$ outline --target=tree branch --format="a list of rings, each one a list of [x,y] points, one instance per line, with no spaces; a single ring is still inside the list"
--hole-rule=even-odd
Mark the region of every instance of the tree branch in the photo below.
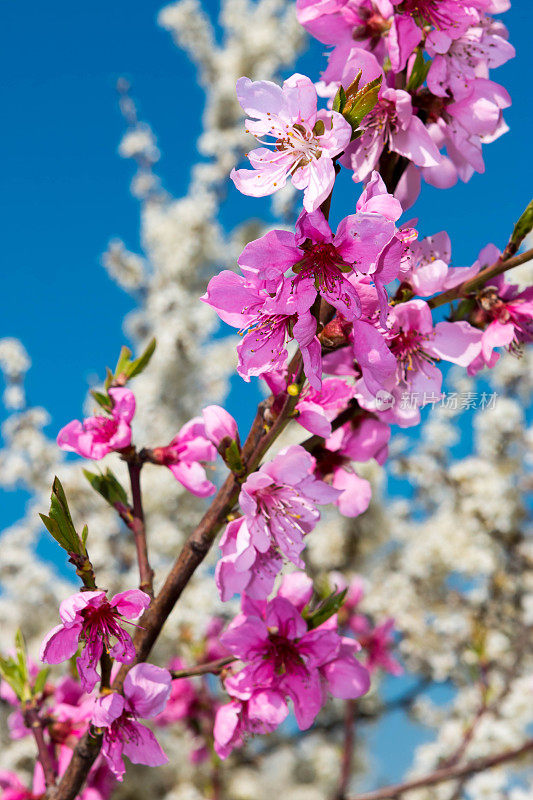
[[[470,776],[501,765],[510,761],[515,760],[533,751],[533,739],[529,739],[521,747],[505,751],[496,755],[474,759],[462,765],[455,765],[438,769],[428,775],[402,783],[388,786],[377,790],[353,796],[348,800],[388,800],[396,797],[408,791],[431,786],[451,780],[466,778]]]
[[[509,270],[533,259],[533,248],[521,254],[505,260],[499,259],[498,261],[482,270],[473,278],[468,280],[456,287],[440,294],[427,301],[430,308],[435,308],[457,299],[461,298],[478,289],[485,285],[489,280]]]
[[[232,656],[219,659],[192,667],[179,670],[171,671],[171,675],[173,679],[177,679],[208,674],[218,674],[228,665],[238,660]]]

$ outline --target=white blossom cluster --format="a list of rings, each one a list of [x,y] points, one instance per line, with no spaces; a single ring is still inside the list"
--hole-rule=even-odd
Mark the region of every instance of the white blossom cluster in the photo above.
[[[405,754],[406,775],[422,775],[457,755],[475,758],[520,745],[533,722],[533,661],[530,642],[533,623],[533,546],[523,498],[532,485],[527,449],[533,440],[522,406],[530,395],[533,371],[529,355],[519,359],[506,355],[488,377],[498,397],[496,405],[474,414],[471,454],[457,458],[453,449],[471,425],[448,408],[433,408],[414,447],[402,436],[393,441],[390,473],[416,487],[413,501],[390,499],[385,471],[372,464],[360,465],[360,474],[373,482],[373,498],[368,512],[350,522],[329,514],[308,539],[309,574],[321,581],[332,569],[365,576],[366,589],[362,610],[377,621],[393,616],[400,635],[399,652],[407,673],[420,681],[420,693],[401,710],[411,723],[431,730],[431,742]],[[118,152],[138,165],[131,192],[140,200],[142,254],[131,252],[121,240],[113,239],[102,261],[112,278],[136,299],[137,307],[125,320],[125,332],[137,353],[155,336],[158,346],[148,369],[134,381],[137,409],[133,430],[137,445],[167,444],[201,405],[223,401],[235,363],[234,339],[212,338],[218,326],[211,309],[197,300],[214,270],[233,267],[242,245],[262,232],[258,222],[246,221],[229,233],[217,221],[226,177],[246,146],[234,87],[237,77],[273,78],[295,59],[303,40],[291,0],[223,0],[216,26],[197,0],[181,0],[161,10],[159,20],[194,62],[206,99],[198,148],[203,160],[192,168],[189,190],[183,198],[169,196],[154,169],[160,154],[151,127],[139,120],[127,86],[121,83],[121,103],[128,127]],[[43,634],[57,622],[57,606],[74,587],[42,553],[43,531],[37,512],[47,511],[53,475],[61,477],[77,525],[89,524],[88,548],[100,584],[113,592],[138,585],[137,566],[130,535],[115,513],[90,489],[81,469],[95,470],[94,463],[66,459],[44,430],[49,418],[45,409],[25,407],[23,378],[31,363],[22,345],[12,338],[0,340],[0,364],[6,384],[4,403],[11,413],[1,430],[0,485],[3,489],[24,488],[31,496],[24,518],[1,534],[0,652],[11,649],[15,630],[21,625],[34,659]],[[293,728],[250,743],[214,775],[210,761],[200,766],[189,762],[192,734],[178,725],[157,733],[170,761],[160,770],[132,766],[117,798],[161,797],[165,800],[199,800],[214,796],[213,779],[221,780],[225,797],[235,800],[269,800],[277,794],[288,800],[319,800],[336,795],[343,742],[343,703],[334,700],[308,735],[295,735]],[[143,469],[142,484],[152,565],[156,573],[156,590],[204,505],[182,489],[167,470],[148,465]],[[216,552],[212,552],[188,586],[152,655],[160,665],[176,654],[193,664],[196,646],[212,616],[233,614],[235,608],[218,602],[212,574]],[[521,780],[520,764],[410,794],[412,800],[527,800],[533,789]],[[373,752],[367,737],[372,729],[385,732],[389,719],[378,681],[359,707],[351,790],[378,782],[384,753],[377,735]],[[30,780],[35,754],[32,739],[10,740],[2,719],[0,768],[15,769]],[[115,455],[104,460],[126,486],[126,469]],[[291,205],[291,190],[276,196],[275,210],[282,216]],[[449,702],[432,701],[431,687],[446,686]],[[473,387],[469,379],[451,375],[460,391]],[[85,410],[94,411],[94,401],[88,396]]]

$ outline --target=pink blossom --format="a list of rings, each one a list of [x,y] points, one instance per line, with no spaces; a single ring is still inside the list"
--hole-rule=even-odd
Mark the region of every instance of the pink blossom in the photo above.
[[[404,90],[386,88],[381,91],[377,105],[363,120],[364,133],[348,147],[340,162],[353,170],[353,181],[358,182],[364,181],[377,166],[384,148],[404,156],[420,167],[436,167],[442,158],[424,124],[413,112],[411,96]]]
[[[202,417],[195,417],[184,425],[167,447],[157,447],[152,450],[152,458],[154,462],[167,466],[177,480],[190,492],[196,496],[205,497],[212,495],[216,490],[214,484],[208,480],[203,462],[212,461],[216,458],[216,448],[207,436],[205,421]],[[214,420],[210,420],[214,423],[210,434],[215,435],[216,431]],[[208,410],[208,418],[212,418],[212,412]],[[211,409],[219,407],[208,407]]]
[[[141,718],[153,717],[161,713],[165,707],[171,692],[171,676],[167,670],[150,664],[141,663],[134,666],[128,673],[124,682],[124,696],[114,692],[98,697],[94,706],[92,720],[94,725],[104,730],[102,753],[114,775],[121,781],[125,772],[123,755],[127,756],[132,763],[138,763],[150,766],[159,766],[169,761],[151,730],[137,720]]]
[[[2,800],[35,800],[39,796],[32,793],[22,782],[16,773],[6,770],[0,770],[0,787]],[[44,789],[42,794],[44,795]]]
[[[344,380],[337,378],[328,378],[322,382],[322,388],[318,391],[311,388],[303,391],[296,406],[297,416],[296,421],[309,432],[322,437],[329,437],[332,432],[331,422],[347,405],[353,395],[353,386]]]
[[[426,47],[432,60],[427,77],[428,87],[435,96],[452,97],[457,100],[469,95],[473,81],[477,78],[488,78],[489,68],[496,68],[515,56],[515,49],[507,40],[507,32],[504,25],[487,17],[479,16],[479,21],[471,25],[460,38],[453,39],[443,32],[433,34],[426,42]]]
[[[61,603],[59,613],[62,622],[48,633],[41,645],[40,660],[46,663],[56,664],[71,658],[77,651],[80,641],[85,642],[81,655],[77,660],[77,664],[83,691],[91,692],[99,678],[96,669],[104,647],[111,657],[122,663],[131,663],[135,656],[135,649],[130,634],[125,631],[121,624],[122,620],[138,619],[151,602],[149,596],[140,590],[129,590],[118,594],[108,602],[105,591],[86,591],[77,593]]]
[[[155,725],[163,727],[170,725],[176,722],[194,718],[198,712],[200,700],[199,695],[192,680],[188,678],[172,679],[170,695],[164,709],[154,717],[153,721]],[[185,664],[178,658],[174,658],[169,665],[169,670],[179,670],[185,668]]]
[[[219,708],[216,714],[213,733],[214,737],[214,748],[218,756],[223,759],[227,758],[235,747],[240,747],[249,735],[269,733],[276,729],[284,720],[287,716],[289,711],[282,692],[267,688],[251,692],[249,699],[234,699]]]
[[[411,286],[417,295],[425,297],[453,288],[475,276],[479,270],[479,266],[477,262],[470,267],[450,267],[449,263],[451,259],[451,241],[445,230],[419,241],[412,243],[401,274],[402,280]],[[498,260],[497,254],[494,260]]]
[[[74,452],[86,458],[98,460],[113,451],[119,451],[129,446],[131,442],[131,429],[130,424],[135,412],[135,398],[132,392],[125,388],[112,388],[107,392],[114,403],[109,416],[101,415],[87,418],[82,422],[74,420],[66,425],[58,434],[57,443],[61,449]]]
[[[321,364],[321,349],[316,333],[317,323],[310,310],[316,296],[316,288],[312,285],[303,285],[298,293],[294,292],[290,280],[281,280],[274,295],[268,292],[263,282],[252,274],[241,276],[229,271],[223,271],[210,280],[206,293],[201,299],[215,309],[222,320],[239,329],[243,335],[243,340],[237,349],[239,357],[238,373],[246,380],[264,373],[283,369],[287,360],[286,342],[294,336],[301,349],[305,372],[313,386],[320,388]]]
[[[335,178],[335,173],[332,159],[344,150],[351,138],[351,127],[341,114],[334,112],[317,111],[317,93],[312,81],[306,76],[294,74],[281,87],[269,81],[252,81],[244,76],[237,81],[237,96],[242,107],[251,119],[246,120],[246,129],[261,142],[274,148],[260,147],[247,154],[253,169],[232,170],[231,177],[240,192],[254,197],[269,195],[284,186],[289,176],[295,188],[304,190],[304,208],[309,212],[316,210],[331,192]]]
[[[313,587],[306,575],[297,574],[285,577],[276,598],[263,603],[244,598],[242,613],[235,618],[222,638],[223,644],[246,665],[242,670],[226,679],[225,686],[230,695],[238,700],[247,701],[260,689],[270,689],[292,699],[298,726],[303,730],[310,726],[325,701],[327,689],[336,697],[357,697],[369,690],[368,674],[354,656],[358,646],[337,634],[334,617],[314,630],[309,630],[301,612],[310,599]]]
[[[316,296],[312,291],[313,287],[347,319],[357,319],[361,314],[361,305],[356,289],[348,280],[348,276],[355,272],[369,273],[375,270],[379,255],[395,234],[394,222],[401,213],[397,202],[387,192],[379,177],[375,172],[369,189],[365,189],[357,205],[357,213],[342,219],[334,236],[322,212],[318,210],[310,214],[303,212],[297,220],[295,235],[285,231],[271,231],[263,237],[248,244],[239,258],[239,264],[246,273],[253,273],[257,279],[264,281],[270,289],[275,290],[279,281],[288,270],[292,270],[291,284],[293,292],[305,295],[312,306]]]
[[[283,558],[273,545],[265,552],[261,552],[254,546],[252,537],[245,517],[229,522],[219,544],[222,555],[216,566],[215,575],[216,584],[222,600],[227,601],[236,594],[246,593],[250,598],[261,599],[269,595],[273,588],[276,577],[283,565]]]
[[[491,367],[496,363],[498,356],[493,349],[506,346],[510,351],[520,353],[523,344],[533,341],[533,286],[522,290],[517,286],[506,282],[504,275],[499,275],[491,280],[478,294],[478,307],[473,314],[473,320],[479,327],[484,329],[481,335],[481,352],[478,358],[474,358],[468,368],[469,374],[474,374],[484,365]]]
[[[196,685],[190,678],[179,678],[172,680],[170,696],[164,710],[154,717],[153,724],[160,727],[166,727],[178,722],[184,722],[193,740],[189,756],[191,763],[199,763],[204,761],[210,756],[203,733],[205,729],[211,731],[213,723],[213,716],[216,710],[217,704],[202,684]],[[174,658],[169,665],[169,670],[179,670],[186,667],[179,658]]]
[[[442,381],[442,374],[434,363],[441,359],[466,367],[481,350],[480,333],[466,322],[439,322],[434,328],[430,309],[424,301],[415,299],[395,306],[391,314],[392,327],[388,334],[388,344],[397,361],[396,381],[398,385],[419,398],[422,405],[426,395],[434,394],[439,395]]]
[[[468,28],[472,21],[471,10],[462,0],[392,0],[393,6],[401,6],[401,13],[419,19],[421,18],[435,27],[437,31],[446,33],[453,40],[463,35]]]
[[[403,668],[390,652],[395,643],[393,634],[394,624],[394,618],[389,618],[374,628],[367,617],[361,614],[350,617],[349,626],[366,654],[364,662],[367,669],[372,673],[379,668],[395,676],[403,674]]]
[[[202,414],[205,430],[205,436],[217,449],[223,440],[238,440],[237,424],[233,417],[221,406],[211,405],[206,407],[202,410]]]
[[[393,634],[394,620],[390,618],[374,627],[366,616],[355,612],[364,596],[364,585],[362,579],[358,576],[353,577],[349,583],[341,573],[334,572],[329,575],[331,587],[337,590],[347,589],[346,597],[338,615],[343,627],[347,627],[356,637],[365,654],[365,666],[372,674],[378,667],[394,675],[399,675],[403,673],[403,669],[396,659],[390,654],[395,643]]]
[[[222,558],[217,567],[216,578],[222,599],[229,599],[233,594],[246,591],[249,596],[263,599],[271,591],[275,577],[282,565],[282,555],[300,567],[305,566],[299,555],[305,547],[304,538],[315,526],[321,515],[315,506],[335,501],[340,493],[314,476],[315,459],[302,447],[295,445],[284,449],[271,461],[264,464],[257,472],[250,474],[242,487],[239,497],[239,504],[243,515],[242,519],[230,522],[220,543]]]

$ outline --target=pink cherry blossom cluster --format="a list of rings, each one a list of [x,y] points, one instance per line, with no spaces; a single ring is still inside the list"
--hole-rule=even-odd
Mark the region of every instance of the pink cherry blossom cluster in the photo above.
[[[215,750],[224,759],[251,734],[271,732],[284,722],[289,712],[287,700],[292,701],[297,724],[301,731],[309,728],[327,699],[328,693],[341,699],[354,699],[366,693],[370,685],[370,675],[355,655],[361,648],[356,640],[340,634],[335,615],[312,629],[302,613],[312,598],[313,590],[312,580],[301,571],[284,577],[274,598],[268,601],[254,600],[244,593],[242,597],[242,612],[231,623],[221,638],[221,643],[243,664],[242,668],[225,678],[224,685],[232,700],[217,711],[214,728]]]
[[[269,733],[284,723],[291,704],[300,730],[311,726],[330,695],[349,701],[366,693],[377,668],[398,676],[403,669],[394,656],[394,619],[375,622],[359,609],[364,593],[362,579],[330,574],[331,594],[319,597],[306,573],[305,542],[321,518],[320,506],[333,505],[345,516],[356,517],[369,507],[371,484],[358,474],[357,463],[386,460],[392,424],[407,428],[420,422],[420,409],[442,391],[441,361],[459,365],[471,374],[496,363],[500,346],[516,351],[533,339],[533,289],[519,290],[500,274],[479,286],[449,318],[434,317],[435,295],[450,293],[507,256],[489,244],[470,268],[451,267],[451,242],[445,232],[419,240],[415,221],[399,222],[404,210],[417,196],[421,178],[442,188],[483,169],[481,146],[505,131],[501,110],[510,104],[506,91],[488,78],[489,70],[514,56],[503,26],[487,15],[506,9],[507,0],[296,0],[300,22],[321,41],[333,47],[321,83],[297,73],[280,85],[240,78],[236,96],[247,115],[246,130],[263,145],[247,154],[252,168],[232,170],[231,179],[243,194],[259,197],[274,193],[290,179],[303,193],[303,207],[292,230],[274,229],[244,247],[236,271],[224,270],[211,279],[202,300],[241,335],[237,371],[245,381],[259,377],[271,392],[259,422],[260,434],[273,437],[257,455],[254,427],[242,448],[236,421],[221,406],[207,406],[164,446],[137,449],[131,439],[136,397],[124,384],[134,372],[133,361],[107,385],[106,394],[93,393],[103,411],[82,421],[72,421],[58,433],[58,447],[97,461],[114,452],[129,465],[133,505],[112,475],[104,495],[135,534],[142,586],[109,597],[92,582],[60,604],[60,623],[43,640],[39,658],[48,665],[75,659],[80,682],[69,678],[41,690],[37,709],[46,719],[46,745],[56,777],[66,773],[75,744],[89,730],[101,736],[101,748],[81,797],[107,800],[113,781],[124,777],[124,754],[133,762],[156,766],[168,760],[144,718],[161,727],[182,721],[194,738],[191,760],[204,761],[212,748],[224,759],[250,735]],[[139,474],[144,463],[166,467],[186,490],[202,499],[218,491],[205,472],[219,456],[230,471],[230,490],[215,515],[213,535],[224,526],[214,578],[222,602],[240,595],[241,611],[223,631],[223,621],[213,618],[201,649],[200,666],[218,661],[225,701],[205,680],[198,686],[176,656],[167,669],[141,662],[127,625],[143,626],[154,594],[146,544]],[[329,219],[332,191],[342,165],[362,187],[354,210],[332,230]],[[4,799],[27,800],[45,794],[44,764],[38,762],[31,792],[12,773],[0,773]],[[304,429],[303,440],[265,458],[280,420]],[[339,100],[348,92],[366,111],[356,123]],[[83,536],[69,560],[92,574]],[[10,719],[11,736],[29,735],[21,708]],[[17,698],[3,685],[3,698],[17,706]],[[319,96],[329,99],[328,108],[318,109]],[[279,578],[286,563],[297,570]],[[406,393],[416,402],[401,403]]]
[[[108,600],[104,591],[82,591],[71,596],[61,604],[59,611],[61,624],[48,633],[42,643],[39,660],[49,664],[61,663],[73,657],[81,647],[81,654],[76,661],[81,693],[85,693],[83,701],[75,714],[85,723],[78,732],[78,739],[89,723],[103,730],[103,743],[101,754],[112,774],[121,781],[124,773],[123,752],[132,762],[155,766],[166,763],[167,759],[150,729],[138,722],[138,718],[152,717],[163,711],[171,691],[171,675],[166,669],[143,663],[133,666],[126,676],[123,695],[108,691],[95,698],[89,696],[101,677],[96,670],[104,651],[115,661],[124,664],[131,664],[135,657],[135,649],[130,634],[123,628],[123,623],[140,617],[150,603],[150,597],[140,590],[127,590]],[[72,755],[72,747],[67,747],[60,768],[65,769]]]
[[[420,178],[439,188],[451,187],[459,179],[467,182],[475,171],[484,172],[482,144],[493,141],[507,130],[501,111],[511,104],[507,91],[489,78],[489,72],[515,56],[515,50],[507,40],[507,29],[490,15],[508,10],[510,0],[331,0],[297,0],[297,12],[300,23],[321,42],[332,47],[326,69],[318,86],[321,96],[332,97],[340,86],[348,87],[361,69],[365,82],[382,75],[383,81],[377,105],[364,121],[362,136],[351,143],[343,156],[343,164],[352,169],[355,182],[364,181],[377,166],[384,147],[410,162],[397,189],[405,207],[415,201],[420,188]]]

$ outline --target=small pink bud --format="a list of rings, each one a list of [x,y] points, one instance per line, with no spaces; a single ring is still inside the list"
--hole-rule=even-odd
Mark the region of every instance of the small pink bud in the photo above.
[[[237,423],[226,410],[219,406],[215,405],[210,405],[203,409],[202,414],[205,426],[205,431],[207,437],[217,448],[223,439],[228,438],[232,440],[238,440]]]

